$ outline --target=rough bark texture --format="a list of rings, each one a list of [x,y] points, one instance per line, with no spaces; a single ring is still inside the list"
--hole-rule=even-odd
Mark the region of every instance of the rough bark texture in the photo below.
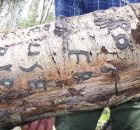
[[[6,32],[0,33],[0,64],[1,62],[0,71],[0,111],[0,128],[10,127],[46,117],[66,114],[77,111],[100,109],[104,107],[116,105],[127,101],[135,97],[139,97],[140,85],[140,44],[138,35],[139,31],[139,26],[137,26],[138,20],[134,10],[129,6],[118,8],[111,8],[105,11],[99,11],[85,15],[70,18],[60,17],[54,24],[54,22],[34,27],[12,32]],[[139,14],[140,4],[133,4],[137,14]]]

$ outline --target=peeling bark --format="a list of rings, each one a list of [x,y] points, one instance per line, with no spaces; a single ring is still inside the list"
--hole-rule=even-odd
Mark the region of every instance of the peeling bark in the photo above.
[[[136,16],[134,10],[129,6],[118,8],[113,8],[103,11],[98,11],[84,15],[70,18],[62,17],[58,18],[56,22],[41,25],[21,30],[10,32],[4,32],[0,33],[0,64],[1,62],[0,71],[0,111],[0,127],[12,127],[16,125],[20,125],[37,119],[45,118],[51,116],[56,116],[71,113],[77,111],[85,111],[99,109],[108,106],[114,106],[140,96],[139,92],[140,90],[140,45],[138,39],[138,32],[137,24],[139,21]],[[140,3],[136,4],[133,4],[137,14],[139,14]]]

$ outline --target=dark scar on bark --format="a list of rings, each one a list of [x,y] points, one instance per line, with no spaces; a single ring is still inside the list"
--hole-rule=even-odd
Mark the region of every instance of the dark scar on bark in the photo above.
[[[40,47],[40,44],[34,43],[30,43],[28,49],[29,50],[28,55],[31,56],[40,54],[40,52],[38,51],[33,52],[31,51],[31,47]]]
[[[35,79],[27,81],[27,85],[28,84],[30,90],[38,89],[42,89],[42,88],[46,91],[47,91],[48,83],[46,80],[40,80],[42,79],[36,80],[38,79]]]
[[[82,82],[91,78],[92,77],[94,77],[94,73],[92,72],[78,72],[80,73],[75,73],[73,76],[73,78],[75,78],[78,84]]]
[[[43,69],[41,65],[37,64],[39,63],[37,61],[36,63],[31,66],[32,67],[26,68],[25,68],[21,66],[19,66],[20,69],[25,72],[30,72],[34,70],[36,68],[38,68]]]
[[[115,95],[118,95],[119,93],[117,85],[118,79],[119,81],[119,76],[118,71],[114,66],[112,67],[108,67],[104,65],[100,67],[101,73],[107,73],[111,72],[112,74],[112,80],[114,81],[115,87]]]
[[[81,94],[84,90],[86,88],[84,88],[77,90],[74,88],[69,88],[67,89],[70,95],[70,96],[74,97],[72,96],[83,96],[85,95]],[[69,95],[68,94],[68,96],[69,96]]]
[[[126,49],[129,45],[129,41],[126,35],[124,34],[119,34],[116,36],[112,35],[113,38],[115,42],[117,47],[121,50],[122,50]],[[121,42],[122,42],[122,43],[121,44]]]
[[[9,89],[14,86],[14,80],[9,78],[5,78],[0,80],[0,85],[2,85],[7,88]]]
[[[76,55],[77,59],[77,64],[79,64],[80,59],[80,55],[85,55],[86,57],[86,59],[87,63],[91,63],[90,56],[89,57],[90,53],[89,52],[82,50],[70,50],[68,53],[69,59],[71,55]]]
[[[12,65],[10,64],[9,65],[1,66],[0,67],[0,71],[11,71],[11,69]]]
[[[0,56],[2,56],[6,54],[7,48],[0,47]]]
[[[140,22],[137,23],[137,28],[136,29],[132,29],[131,32],[133,38],[136,42],[136,44],[140,44]]]

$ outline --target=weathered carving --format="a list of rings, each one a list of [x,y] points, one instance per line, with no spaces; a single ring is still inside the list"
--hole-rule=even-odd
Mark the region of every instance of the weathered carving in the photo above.
[[[0,56],[2,56],[6,54],[7,48],[0,47]]]
[[[121,50],[126,49],[129,45],[129,41],[126,35],[124,34],[119,34],[116,36],[112,35],[115,41],[117,47]]]
[[[9,89],[14,86],[14,79],[10,78],[5,78],[0,80],[0,85],[2,85],[7,88]]]
[[[34,70],[36,68],[38,68],[43,69],[41,65],[37,64],[39,63],[37,61],[36,63],[31,66],[32,67],[26,68],[25,68],[21,66],[19,66],[20,69],[25,72],[30,72]]]
[[[40,47],[40,44],[34,43],[30,43],[28,49],[29,50],[28,55],[31,56],[40,54],[40,52],[38,51],[33,52],[31,51],[31,47]]]
[[[94,22],[96,26],[106,26],[106,18],[105,17],[101,17],[97,16],[94,18]]]
[[[38,79],[40,80],[36,79],[32,79],[34,80],[29,80],[27,83],[30,90],[38,89],[42,89],[43,88],[44,90],[48,90],[47,89],[48,84],[46,80],[44,80]]]
[[[9,65],[1,66],[0,67],[0,71],[11,71],[11,69],[12,65],[10,64]]]
[[[41,32],[41,28],[40,27],[37,27],[30,29],[28,33],[29,36],[31,32],[35,33],[36,32]]]
[[[130,30],[131,25],[130,25],[129,21],[127,21],[123,19],[117,19],[119,20],[109,21],[107,22],[107,26],[108,30],[113,30],[119,27],[126,31]]]
[[[50,24],[45,24],[42,28],[46,31],[48,31],[50,27]]]
[[[62,36],[64,33],[65,32],[69,31],[67,29],[66,21],[66,17],[62,16],[61,16],[57,18],[55,24],[54,34],[58,36]]]
[[[76,55],[77,59],[77,64],[79,64],[80,59],[80,55],[85,55],[86,57],[86,59],[87,63],[91,63],[90,56],[89,57],[90,53],[89,52],[82,50],[70,50],[68,54],[69,58],[71,55]]]
[[[84,81],[89,79],[94,76],[94,73],[92,72],[78,72],[80,73],[75,73],[73,76],[76,80],[78,84]]]

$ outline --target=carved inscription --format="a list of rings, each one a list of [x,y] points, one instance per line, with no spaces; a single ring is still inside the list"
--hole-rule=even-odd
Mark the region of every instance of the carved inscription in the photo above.
[[[9,89],[14,86],[14,80],[9,78],[5,78],[0,80],[0,85],[2,85],[7,88]]]
[[[40,89],[44,88],[43,89],[47,91],[47,88],[48,84],[46,80],[40,80],[42,79],[39,80],[35,79],[33,80],[29,80],[27,83],[30,90]]]
[[[116,36],[112,35],[115,41],[117,47],[121,50],[126,49],[129,45],[129,41],[126,35],[124,34],[119,34]]]
[[[104,65],[100,67],[101,73],[109,73],[110,72],[117,73],[117,69],[113,66],[108,66]]]
[[[89,57],[90,53],[89,52],[82,50],[70,50],[68,54],[69,58],[70,58],[71,55],[76,55],[77,59],[77,64],[79,64],[80,59],[80,55],[85,55],[86,57],[86,59],[87,63],[91,63],[90,56]]]
[[[34,43],[30,43],[28,49],[29,50],[28,55],[31,56],[40,54],[40,52],[38,51],[31,51],[31,47],[40,47],[40,44]]]
[[[107,22],[107,26],[108,30],[113,30],[119,27],[126,31],[128,31],[129,30],[131,26],[129,22],[123,19],[117,19],[119,20],[109,21]]]
[[[37,61],[36,63],[31,66],[32,67],[26,68],[25,68],[21,66],[19,66],[20,69],[25,72],[30,72],[34,70],[36,68],[38,68],[43,69],[41,65],[37,64],[39,63]]]
[[[94,18],[94,22],[96,26],[106,26],[106,21],[105,17],[101,17],[97,16]]]
[[[101,17],[102,16],[97,16],[94,18],[94,22],[96,26],[105,27],[107,26],[108,30],[113,30],[119,27],[126,31],[130,30],[131,24],[130,26],[130,22],[123,19],[118,19],[116,20],[112,18],[107,18],[103,16]]]
[[[40,27],[36,27],[31,29],[30,29],[28,33],[29,36],[31,33],[41,32],[41,31]]]
[[[45,31],[49,31],[50,25],[51,24],[47,24],[42,27]]]
[[[0,71],[11,71],[11,69],[12,65],[10,64],[9,65],[1,66],[0,67]]]
[[[54,34],[58,36],[62,36],[64,33],[65,32],[69,31],[67,29],[67,24],[66,19],[67,21],[66,17],[62,16],[61,16],[57,18],[55,24]]]
[[[76,80],[78,84],[84,81],[89,79],[94,76],[94,73],[92,72],[82,72],[78,73],[75,73],[73,76]]]
[[[0,56],[2,56],[6,54],[7,48],[0,47]]]

